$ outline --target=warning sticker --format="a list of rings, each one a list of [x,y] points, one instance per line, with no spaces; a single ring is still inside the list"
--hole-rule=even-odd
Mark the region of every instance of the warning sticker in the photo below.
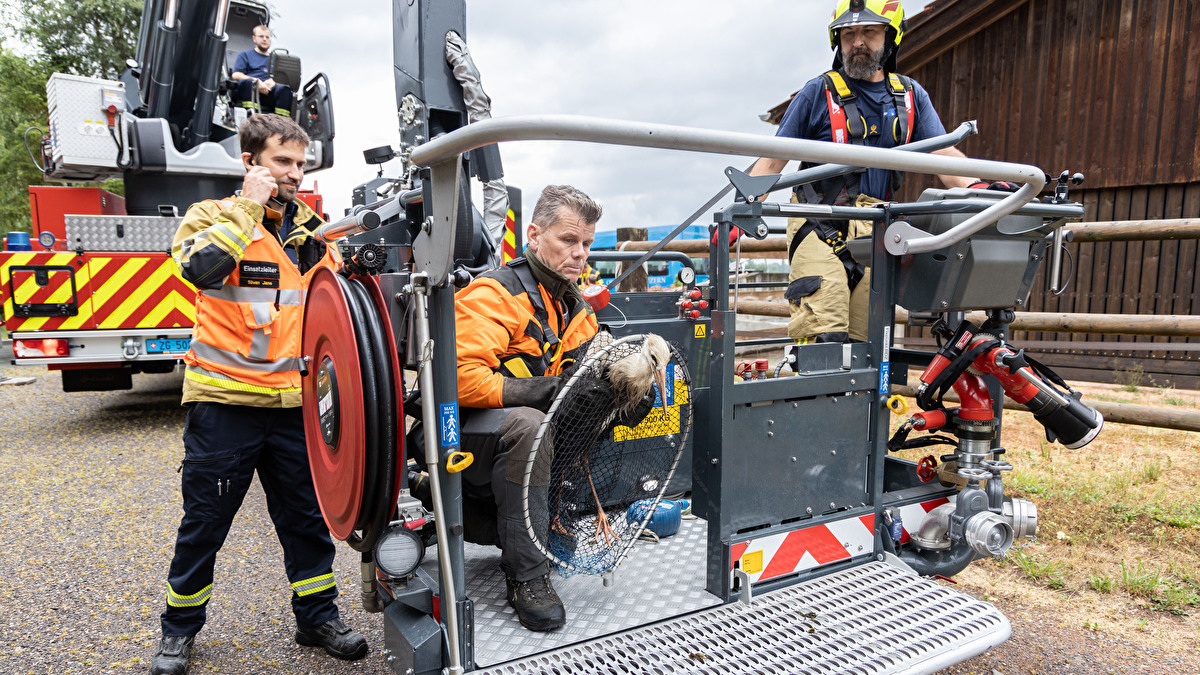
[[[694,327],[694,338],[706,338],[706,324],[696,324]]]
[[[439,404],[440,416],[440,439],[442,447],[456,446],[460,443],[459,412],[457,402]]]
[[[679,433],[681,428],[681,405],[686,405],[689,401],[689,391],[684,381],[674,377],[674,364],[670,364],[666,382],[667,390],[667,403],[665,413],[662,407],[662,399],[659,395],[655,384],[656,397],[653,408],[637,426],[632,428],[624,425],[618,425],[613,428],[613,441],[619,442]]]

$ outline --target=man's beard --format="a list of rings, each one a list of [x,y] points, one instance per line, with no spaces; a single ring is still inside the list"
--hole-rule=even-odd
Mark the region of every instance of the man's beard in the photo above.
[[[285,203],[294,201],[298,190],[299,185],[285,184],[278,185],[277,193],[275,197],[277,201]],[[285,193],[285,187],[287,190]]]
[[[867,80],[882,68],[886,46],[873,53],[866,49],[856,49],[849,54],[843,53],[844,68],[847,75],[854,79]]]

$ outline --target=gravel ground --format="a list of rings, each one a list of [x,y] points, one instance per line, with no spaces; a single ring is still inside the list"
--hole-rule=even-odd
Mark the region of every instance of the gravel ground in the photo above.
[[[181,510],[177,469],[182,456],[183,409],[179,404],[179,375],[140,375],[132,392],[63,394],[59,374],[0,366],[0,376],[36,376],[36,382],[21,386],[0,386],[0,590],[0,673],[144,673],[158,637],[166,574]],[[380,655],[382,619],[362,612],[358,598],[358,553],[340,544],[334,570],[343,595],[339,603],[344,619],[365,635],[373,650],[364,661],[345,663],[294,643],[289,588],[261,489],[256,485],[250,492],[219,558],[208,622],[193,651],[191,673],[386,673]],[[1019,608],[1000,605],[1013,622],[1013,637],[1006,643],[945,673],[997,675],[1080,673],[1200,673],[1200,657],[1133,645],[1101,634],[1063,628],[1048,617],[1029,616]]]

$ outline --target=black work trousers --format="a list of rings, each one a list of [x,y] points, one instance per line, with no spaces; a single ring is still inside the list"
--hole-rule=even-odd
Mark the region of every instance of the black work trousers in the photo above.
[[[167,606],[161,617],[163,636],[195,636],[205,624],[207,604],[212,594],[215,560],[257,471],[284,555],[285,570],[292,587],[292,606],[298,626],[314,627],[339,616],[334,601],[338,594],[332,571],[335,550],[317,501],[310,472],[301,408],[260,408],[201,402],[189,408],[184,434],[185,456],[181,471],[184,515],[178,530],[174,556],[169,570]]]
[[[528,581],[549,573],[548,560],[531,538],[525,523],[524,504],[522,498],[522,480],[538,429],[545,417],[544,413],[528,407],[470,411],[469,416],[482,414],[489,424],[499,424],[475,438],[471,418],[463,420],[463,446],[476,454],[474,463],[463,472],[465,503],[464,518],[475,521],[494,518],[495,537],[487,533],[492,523],[475,522],[467,529],[479,532],[478,543],[496,542],[501,547],[501,566],[505,573],[518,581]],[[550,453],[543,452],[530,482],[528,509],[542,516],[534,518],[534,522],[544,521],[547,506]],[[494,513],[489,507],[494,502]]]
[[[269,93],[264,94],[256,91],[258,84],[247,78],[239,81],[238,86],[238,94],[242,107],[260,112],[273,113],[290,117],[293,105],[294,93],[289,86],[282,84],[276,84]],[[255,97],[256,93],[258,104],[255,108]]]

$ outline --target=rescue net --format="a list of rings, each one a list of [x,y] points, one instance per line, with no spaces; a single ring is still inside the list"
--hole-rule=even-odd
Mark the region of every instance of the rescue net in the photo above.
[[[578,367],[556,399],[536,435],[522,483],[525,524],[536,546],[564,573],[603,574],[618,566],[647,524],[676,469],[692,425],[691,382],[682,353],[655,334],[629,336],[614,341],[609,333],[599,333],[592,341]]]

